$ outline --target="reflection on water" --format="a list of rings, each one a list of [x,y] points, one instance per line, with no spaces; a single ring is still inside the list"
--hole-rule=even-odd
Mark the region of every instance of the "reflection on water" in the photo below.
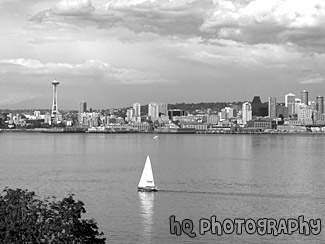
[[[142,243],[151,243],[151,239],[153,224],[153,217],[154,213],[153,209],[154,203],[154,193],[152,192],[138,192],[140,201],[140,205],[141,209],[140,215],[142,219],[142,223],[144,238],[144,242]]]

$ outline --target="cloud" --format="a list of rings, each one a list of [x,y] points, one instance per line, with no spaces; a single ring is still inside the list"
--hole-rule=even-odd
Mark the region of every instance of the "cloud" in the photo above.
[[[93,5],[88,1],[74,2],[74,4],[67,4],[66,1],[61,1],[56,7],[39,12],[29,19],[32,24],[44,24],[45,26],[50,23],[57,26],[62,27],[67,24],[66,29],[70,26],[91,27],[95,29],[110,30],[114,29],[116,30],[125,29],[135,33],[152,33],[167,36],[187,36],[200,35],[201,31],[199,29],[203,21],[207,9],[213,6],[211,1],[201,1],[197,0],[179,1],[162,0],[158,1],[152,0],[120,1],[109,1],[105,6],[101,4]],[[74,13],[83,13],[82,9],[84,6],[94,8],[90,15],[82,14],[78,16]]]
[[[295,61],[302,59],[302,55],[294,50],[292,50],[285,45],[265,44],[247,44],[225,39],[219,39],[209,40],[209,42],[202,41],[201,39],[191,39],[186,42],[183,42],[176,46],[180,53],[179,58],[193,61],[209,65],[215,67],[224,67],[226,66],[236,68],[234,67],[245,68],[285,68]]]
[[[161,37],[174,37],[183,38],[200,37],[207,41],[214,39],[226,39],[247,44],[277,44],[294,46],[305,51],[323,53],[324,51],[323,44],[325,40],[325,2],[320,0],[310,0],[306,1],[286,0],[267,1],[263,0],[247,0],[243,1],[217,0],[206,1],[196,0],[114,0],[104,3],[100,1],[93,5],[90,0],[62,0],[53,8],[39,12],[31,18],[31,26],[51,28],[55,27],[74,31],[73,27],[86,28],[93,32],[97,29],[109,32],[114,37],[130,41],[138,35],[144,38],[143,33],[156,35],[157,39]],[[130,37],[120,36],[121,29],[123,34],[129,33]],[[107,38],[103,34],[100,38]]]
[[[298,80],[299,85],[300,84],[315,84],[324,83],[325,81],[325,75],[318,72],[316,72],[312,70],[305,70],[304,73],[308,73],[303,77]]]
[[[221,0],[215,2],[214,10],[209,14],[200,28],[202,32],[213,33],[218,37],[254,44],[259,43],[285,43],[290,42],[306,48],[314,48],[315,51],[321,52],[320,45],[325,39],[325,2],[318,0],[301,1],[287,0],[268,1],[260,0],[254,0],[247,3],[233,1]]]
[[[95,9],[92,4],[91,0],[61,0],[56,6],[51,9],[51,10],[54,14],[61,15],[71,15],[88,14],[94,11]]]
[[[169,81],[161,78],[155,73],[148,71],[139,70],[123,68],[116,68],[106,63],[99,60],[88,60],[82,64],[54,63],[43,63],[38,60],[21,58],[17,59],[0,60],[0,66],[2,74],[8,74],[8,73],[33,76],[38,75],[66,76],[95,78],[105,82],[136,85],[137,84],[145,84],[152,83],[169,82]]]

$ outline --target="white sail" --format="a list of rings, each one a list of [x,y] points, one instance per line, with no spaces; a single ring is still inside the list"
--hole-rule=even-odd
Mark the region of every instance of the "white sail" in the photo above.
[[[147,157],[144,169],[143,170],[142,175],[139,182],[138,187],[145,187],[149,186],[150,187],[155,187],[154,182],[152,170],[151,164],[149,156],[147,156]]]

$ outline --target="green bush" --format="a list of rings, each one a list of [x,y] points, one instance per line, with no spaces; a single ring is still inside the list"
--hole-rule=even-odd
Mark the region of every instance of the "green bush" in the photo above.
[[[0,243],[6,243],[25,244],[46,243],[57,244],[55,243],[80,244],[101,244],[105,243],[105,238],[102,238],[103,233],[98,231],[97,223],[92,219],[81,219],[81,215],[86,212],[83,201],[75,201],[72,195],[57,202],[55,198],[42,200],[37,199],[35,193],[20,189],[13,190],[6,187],[0,197]]]

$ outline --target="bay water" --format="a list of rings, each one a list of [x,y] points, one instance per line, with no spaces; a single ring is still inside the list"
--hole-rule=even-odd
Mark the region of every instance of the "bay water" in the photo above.
[[[306,221],[318,219],[325,222],[325,136],[290,135],[161,135],[155,140],[153,134],[61,134],[39,133],[12,133],[2,132],[0,136],[0,187],[19,188],[35,191],[39,198],[55,196],[60,199],[74,193],[75,198],[84,201],[87,212],[84,218],[94,218],[97,222],[100,230],[104,232],[108,243],[289,243],[322,243],[325,239],[325,229],[318,234],[303,235],[296,232],[291,235],[281,233],[276,236],[272,234],[259,235],[258,233],[227,234],[217,235],[210,231],[200,234],[200,218],[209,219],[213,215],[221,222],[226,219],[233,220],[237,218],[258,220],[262,218],[285,219],[303,217]],[[147,155],[150,155],[155,181],[160,191],[153,193],[141,193],[136,190]],[[184,219],[191,219],[196,237],[192,238],[183,232],[179,236],[170,233],[170,216],[175,216],[175,220],[181,224]]]

